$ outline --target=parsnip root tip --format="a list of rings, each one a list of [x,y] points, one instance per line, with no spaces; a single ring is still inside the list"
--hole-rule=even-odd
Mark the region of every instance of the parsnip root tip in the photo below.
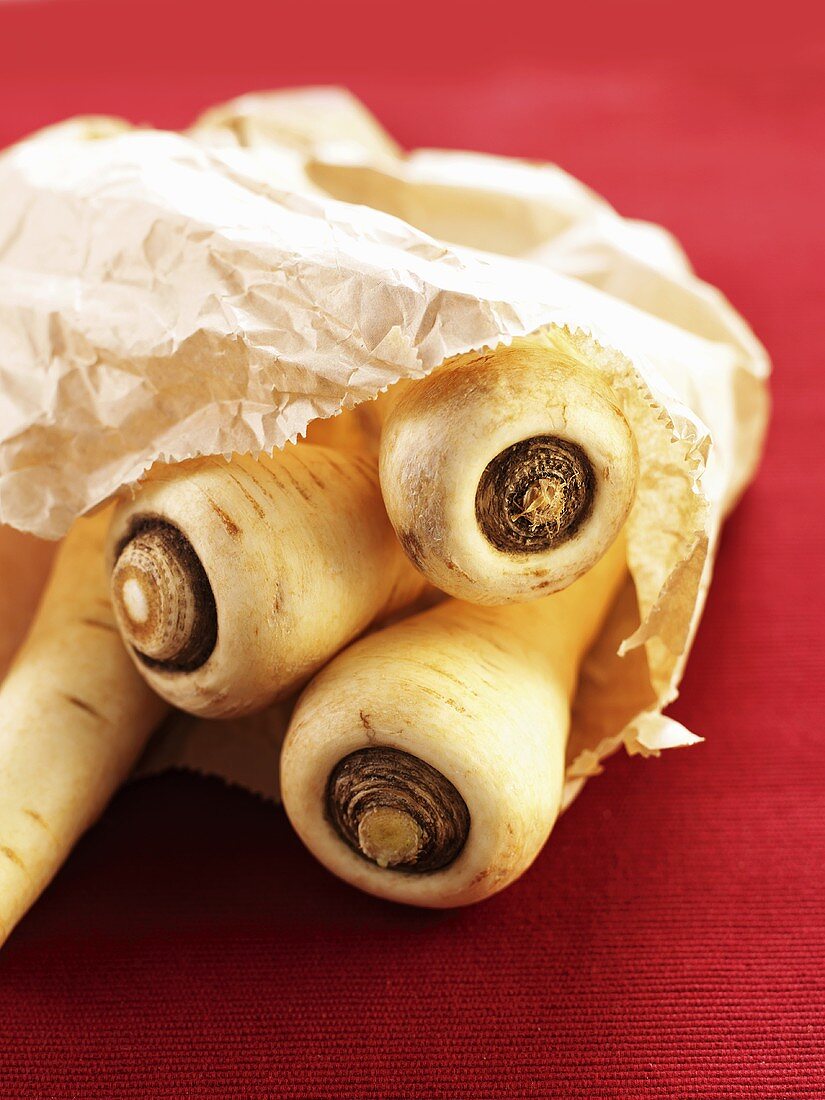
[[[453,862],[462,850],[470,830],[470,815],[466,803],[457,789],[443,774],[419,758],[397,749],[376,746],[355,751],[338,762],[329,777],[326,794],[326,815],[342,839],[361,856],[383,868],[417,874],[438,871]]]
[[[113,570],[111,584],[113,605],[123,636],[144,662],[171,670],[190,671],[203,665],[214,649],[217,639],[217,610],[214,596],[208,577],[191,543],[177,528],[167,522],[150,520],[140,524],[121,548]]]
[[[475,506],[477,521],[486,538],[498,550],[511,553],[530,553],[551,549],[572,537],[591,511],[595,493],[596,479],[590,460],[582,448],[573,442],[553,436],[537,436],[516,443],[499,453],[486,467],[478,483]]]

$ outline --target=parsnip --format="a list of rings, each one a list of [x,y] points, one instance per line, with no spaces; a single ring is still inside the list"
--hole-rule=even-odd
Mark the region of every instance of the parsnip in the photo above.
[[[634,437],[613,393],[584,359],[565,330],[551,329],[545,334],[494,351],[452,359],[425,380],[406,385],[385,416],[381,440],[380,477],[387,512],[406,553],[434,585],[456,597],[485,605],[528,600],[562,589],[590,569],[613,542],[626,519],[634,497],[638,463]]]
[[[377,896],[428,907],[449,907],[478,901],[506,887],[532,863],[552,828],[560,807],[571,702],[580,661],[595,638],[625,575],[624,542],[620,538],[587,575],[562,592],[531,603],[488,608],[452,600],[354,643],[317,675],[298,701],[281,756],[281,790],[286,811],[299,835],[322,863],[345,880]]]
[[[0,690],[0,943],[53,877],[78,837],[93,823],[131,768],[167,708],[137,675],[119,637],[110,606],[104,560],[104,539],[110,516],[103,514],[76,522],[59,551],[52,574],[31,629]]]
[[[229,717],[254,712],[291,693],[329,658],[373,622],[408,604],[420,594],[426,582],[410,565],[396,542],[382,503],[375,456],[302,444],[270,457],[202,460],[162,469],[143,485],[135,499],[118,507],[109,540],[113,602],[119,625],[142,675],[163,698],[184,711],[210,717]]]

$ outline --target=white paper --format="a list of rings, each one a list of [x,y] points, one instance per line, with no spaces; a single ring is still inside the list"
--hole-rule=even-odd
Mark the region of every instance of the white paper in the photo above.
[[[697,280],[675,239],[658,227],[622,219],[601,199],[558,168],[474,154],[428,151],[404,155],[359,104],[345,93],[318,89],[245,98],[209,112],[187,135],[132,129],[114,119],[77,120],[34,136],[0,156],[0,521],[51,539],[158,461],[178,461],[199,455],[268,452],[303,434],[309,422],[373,397],[402,378],[422,378],[447,358],[557,325],[571,330],[620,395],[639,444],[642,477],[627,533],[631,584],[582,676],[571,739],[568,798],[618,744],[647,755],[697,738],[660,713],[675,696],[707,591],[720,523],[756,469],[767,416],[767,354],[720,292]],[[188,745],[179,758],[199,767]]]

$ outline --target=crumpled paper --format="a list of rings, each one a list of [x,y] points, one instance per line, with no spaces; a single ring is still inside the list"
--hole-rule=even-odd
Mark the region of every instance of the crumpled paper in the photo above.
[[[152,465],[201,455],[268,452],[302,436],[309,423],[372,398],[399,380],[421,378],[454,354],[497,345],[553,325],[567,327],[619,394],[638,441],[642,473],[627,531],[630,580],[584,667],[572,717],[566,804],[616,747],[647,755],[699,739],[661,712],[675,697],[709,584],[721,521],[755,472],[767,419],[768,355],[721,293],[697,279],[677,242],[660,227],[621,218],[607,203],[557,167],[476,154],[425,150],[405,155],[355,99],[335,89],[310,89],[244,97],[206,113],[186,135],[135,129],[116,119],[77,119],[43,131],[0,156],[0,521],[47,538],[61,537],[74,518],[138,479]],[[271,735],[213,730],[199,749],[199,723],[180,723],[151,748],[148,767],[185,764],[275,796],[275,747],[284,723],[279,711]],[[264,779],[251,781],[258,758]]]

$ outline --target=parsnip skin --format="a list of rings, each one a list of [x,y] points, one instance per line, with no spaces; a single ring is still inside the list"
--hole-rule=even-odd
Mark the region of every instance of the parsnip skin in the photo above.
[[[108,595],[108,580],[104,564],[104,543],[109,514],[77,521],[59,551],[54,569],[29,633],[0,690],[0,943],[5,938],[59,869],[76,840],[96,819],[131,768],[167,709],[137,674],[117,632]]]
[[[635,496],[638,461],[634,437],[613,393],[576,351],[567,335],[556,329],[554,334],[450,361],[428,378],[405,386],[387,407],[381,440],[380,477],[387,513],[409,557],[432,583],[455,598],[491,605],[535,599],[564,588],[589,570],[618,536]]]
[[[292,693],[335,653],[374,622],[411,603],[425,588],[425,580],[411,567],[397,543],[383,506],[374,456],[302,444],[267,458],[203,459],[155,472],[133,500],[118,507],[110,535],[108,551],[116,616],[142,676],[169,703],[194,715],[229,718],[257,711]],[[214,623],[207,645],[193,644],[193,633]]]
[[[316,676],[298,701],[281,756],[281,789],[286,812],[303,841],[330,870],[352,884],[381,897],[425,907],[448,907],[474,903],[504,888],[528,868],[546,840],[560,808],[571,700],[581,659],[594,640],[625,575],[624,542],[620,539],[587,575],[562,592],[534,602],[490,608],[452,600],[353,644]],[[448,780],[468,809],[469,826],[457,856],[440,869],[418,873],[416,847],[433,865],[433,835],[427,821],[446,796],[449,814],[456,817],[456,802],[408,771],[402,756],[371,768],[369,752],[409,754]],[[336,781],[339,766],[354,753],[363,753],[357,796],[344,806],[327,801],[341,797]],[[422,790],[423,815],[398,796],[401,789]],[[364,821],[366,809],[374,815],[382,808],[392,812]],[[349,817],[352,827],[347,835],[339,823]]]

